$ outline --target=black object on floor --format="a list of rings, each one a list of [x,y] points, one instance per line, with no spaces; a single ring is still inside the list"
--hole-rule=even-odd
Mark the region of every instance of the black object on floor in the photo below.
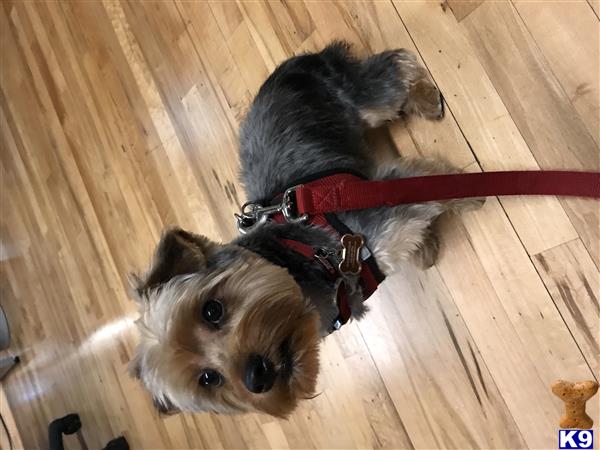
[[[114,439],[109,442],[103,450],[129,450],[129,446],[127,441],[126,441],[125,437],[121,436],[119,437]]]
[[[82,425],[81,420],[78,414],[72,413],[74,414],[69,414],[50,423],[48,430],[49,432],[49,450],[64,450],[63,438],[63,434],[68,435],[76,433],[80,430]],[[129,446],[125,437],[121,436],[112,440],[105,446],[103,450],[129,450]],[[81,445],[85,445],[84,441]]]
[[[81,428],[81,421],[78,414],[69,414],[61,418],[57,419],[50,423],[48,431],[49,435],[49,446],[50,450],[64,450],[62,434],[66,434],[67,435],[75,433]]]

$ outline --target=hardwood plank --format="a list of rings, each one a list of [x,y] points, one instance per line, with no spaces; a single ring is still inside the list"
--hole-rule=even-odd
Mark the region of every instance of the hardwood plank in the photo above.
[[[464,136],[474,152],[483,170],[507,170],[540,169],[536,161],[501,99],[477,58],[462,29],[453,16],[447,14],[434,2],[393,2],[396,8],[426,63],[445,96],[450,112],[456,119]],[[514,197],[500,200],[529,254],[534,254],[576,238],[578,234],[558,201],[553,197],[535,198]]]
[[[522,21],[511,4],[503,2],[487,2],[462,22],[467,29],[481,62],[541,168],[546,169],[562,169],[597,170],[600,166],[600,149],[586,128],[569,97],[561,87]],[[585,245],[598,265],[600,264],[600,212],[595,201],[565,198],[560,201]],[[589,80],[598,80],[598,71],[594,69],[594,59],[598,59],[598,32],[591,34],[589,46],[591,62],[587,72],[584,67],[571,68],[571,70],[581,70]],[[596,122],[598,122],[598,109],[596,109]]]
[[[483,3],[483,0],[446,0],[446,4],[449,6],[457,20],[459,22],[476,9],[480,5]]]
[[[294,54],[296,50],[315,31],[315,25],[305,6],[300,2],[288,2],[284,8],[283,3],[275,2],[265,2],[258,5],[251,5],[246,2],[238,1],[253,39],[261,53],[269,71],[274,70],[277,64],[281,63],[284,59]]]
[[[99,246],[95,251],[106,251],[106,244],[102,244],[103,237],[98,223],[82,180],[70,153],[70,145],[63,133],[54,111],[48,92],[43,87],[42,75],[33,59],[33,53],[26,53],[31,64],[32,78],[24,83],[30,93],[35,93],[37,97],[33,95],[7,98],[7,102],[3,105],[7,126],[12,131],[14,147],[13,161],[29,173],[29,180],[35,185],[36,195],[43,200],[40,204],[44,205],[45,221],[60,233],[65,232],[58,224],[64,221],[65,229],[69,225],[72,229],[91,228]],[[112,259],[100,260],[99,266],[101,273],[95,273],[94,278],[100,280],[111,289],[119,289],[119,283],[110,276],[103,279],[104,275],[115,273]],[[9,75],[4,80],[5,93],[12,94],[22,80]],[[82,217],[69,215],[63,204],[72,200],[77,194],[80,203],[76,208]],[[29,126],[39,127],[40,133],[25,133]],[[10,56],[19,68],[21,61],[13,52]],[[46,116],[40,117],[33,113],[39,109],[47,111]],[[69,179],[69,186],[64,186],[57,182],[64,177]],[[30,237],[35,238],[37,233],[32,228]],[[33,153],[33,149],[46,149],[38,153]],[[13,42],[16,50],[22,44]],[[15,22],[21,23],[15,13]],[[93,266],[88,270],[97,270]],[[61,206],[57,211],[55,206]],[[31,47],[35,48],[34,42]]]
[[[354,45],[356,51],[364,53],[367,46],[352,28],[347,25],[349,17],[344,12],[341,4],[337,2],[327,1],[322,2],[305,2],[306,7],[316,28],[318,40],[321,46],[334,40],[344,40]],[[361,20],[366,19],[365,17],[361,16]]]
[[[237,162],[233,149],[235,136],[214,93],[193,45],[185,30],[185,25],[173,4],[164,3],[153,9],[133,8],[127,4],[123,5],[124,17],[148,64],[158,90],[165,101],[165,107],[169,114],[169,118],[178,140],[175,150],[178,154],[176,170],[186,166],[193,185],[202,193],[196,205],[202,207],[198,217],[215,218],[213,223],[199,219],[205,234],[214,238],[234,235],[234,226],[227,213],[237,208],[237,192],[241,192],[235,177]],[[176,61],[188,58],[189,63],[176,71]],[[143,35],[155,26],[156,32]],[[215,153],[222,156],[218,159],[209,157]],[[178,46],[172,46],[170,42],[178,42]],[[228,205],[224,209],[216,205]]]
[[[226,42],[240,72],[248,90],[254,95],[268,76],[274,65],[269,69],[263,59],[262,54],[252,38],[251,31],[247,25],[247,21],[244,21],[230,34],[226,36]],[[218,19],[221,11],[212,9],[214,17]],[[258,10],[261,5],[256,5],[251,9]]]
[[[599,327],[600,307],[598,299],[600,284],[600,273],[591,259],[582,242],[578,239],[559,246],[534,256],[533,261],[546,287],[550,293],[557,307],[582,351],[594,375],[599,373],[600,339],[598,332]]]
[[[60,39],[52,48],[48,43],[48,33],[57,28],[65,30],[67,25],[59,8],[54,7],[40,13],[29,4],[19,9],[23,27],[21,35],[25,43],[28,39],[33,49],[40,49],[36,52],[27,52],[29,65],[39,64],[40,73],[37,83],[39,89],[48,89],[50,103],[47,107],[52,111],[57,110],[58,114],[53,122],[56,133],[60,134],[61,146],[57,146],[59,161],[73,177],[80,177],[80,189],[89,193],[90,206],[99,210],[100,230],[106,230],[116,226],[125,231],[128,223],[135,222],[148,227],[143,233],[157,233],[160,228],[152,225],[155,219],[150,217],[155,213],[152,208],[142,209],[138,200],[147,190],[136,182],[140,177],[129,165],[120,166],[116,164],[123,152],[120,141],[113,141],[111,136],[103,132],[102,118],[104,111],[93,103],[93,98],[98,98],[94,92],[90,92],[89,76],[95,76],[91,70],[87,72],[80,65],[60,66],[59,59],[72,57],[77,50],[72,47],[62,47]],[[106,176],[110,172],[124,171],[130,177],[132,185],[128,186],[121,183],[119,178]],[[119,233],[106,233],[105,237],[110,247],[118,247]],[[85,146],[93,147],[95,151],[91,152],[90,158],[77,158],[81,154],[76,150]],[[123,256],[117,256],[117,265],[122,272],[132,265]],[[41,15],[47,15],[61,22],[51,22],[45,26],[41,19]],[[79,90],[86,95],[75,96],[66,86]],[[61,91],[60,105],[57,96],[52,94],[57,85]],[[104,178],[102,185],[87,181]],[[47,58],[45,60],[39,52],[44,52]],[[110,79],[110,82],[116,82],[118,87],[118,80]],[[108,101],[105,105],[115,108]],[[133,249],[130,257],[137,254]]]
[[[220,99],[220,103],[227,106],[231,113],[228,116],[232,125],[236,128],[246,112],[252,98],[247,86],[227,43],[226,37],[222,35],[217,22],[207,3],[203,2],[177,2],[178,9],[189,25],[190,37],[204,64],[205,70],[211,81],[213,88]]]
[[[518,0],[513,2],[518,13],[563,90],[568,100],[563,97],[560,101],[566,103],[570,100],[597,146],[600,142],[600,42],[600,22],[589,5],[582,1],[570,1],[554,2],[544,5],[538,3]],[[593,161],[581,161],[591,167],[598,166],[598,153]]]
[[[236,29],[242,24],[244,20],[239,8],[234,2],[228,2],[212,1],[212,0],[208,2],[213,17],[217,20],[220,31],[223,36],[228,36],[235,32]]]
[[[377,295],[369,300],[371,309],[368,316],[358,324],[415,448],[522,448],[526,445],[518,426],[514,421],[482,357],[448,291],[436,270],[418,272],[414,269],[408,269],[388,279]]]
[[[549,448],[556,445],[556,422],[563,408],[550,391],[549,385],[557,379],[589,379],[593,375],[539,279],[532,275],[533,269],[522,253],[506,240],[512,240],[509,233],[485,228],[491,226],[509,228],[507,220],[488,220],[489,214],[502,214],[497,200],[490,200],[482,210],[467,214],[462,220],[464,227],[446,222],[442,228],[447,248],[437,266],[456,303],[459,310],[487,366],[522,434],[528,448]],[[454,268],[458,265],[462,268],[459,274]],[[513,248],[507,252],[506,245]],[[517,386],[528,386],[524,390]]]
[[[462,147],[466,147],[462,140],[451,126],[442,127],[443,123],[450,124],[454,124],[453,120],[446,119],[442,123],[424,122],[418,122],[414,128],[419,129],[425,126],[431,126],[431,130],[437,131],[436,137],[442,140],[447,148],[458,149]],[[412,145],[413,149],[418,148],[418,152],[412,151],[410,143],[405,140],[402,142],[396,141],[403,154],[426,156],[434,156],[437,152],[428,138],[428,132],[421,135],[417,132],[411,130],[410,135],[416,145]],[[349,16],[362,16],[361,24],[353,24],[353,28],[360,34],[371,37],[377,42],[375,29],[386,29],[386,27],[381,21],[365,27],[365,14],[361,14],[360,8],[359,7],[349,12]],[[509,231],[510,227],[506,227],[506,236],[510,236],[514,243],[509,246],[518,252],[520,247],[516,241],[513,233]],[[395,124],[391,126],[393,137],[400,136],[402,126],[399,124]],[[376,6],[382,10],[376,15],[381,19],[390,17],[389,11],[385,11],[385,6]],[[397,46],[404,44],[395,41],[391,43],[387,42],[382,45],[383,48],[387,48]],[[345,6],[350,9],[355,7],[356,3],[350,3]],[[526,256],[519,259],[526,265],[528,262]],[[495,218],[489,223],[494,223],[498,222],[499,218]],[[403,33],[396,33],[397,36]],[[532,270],[530,265],[528,270]],[[379,50],[375,47],[374,51]],[[376,8],[371,5],[370,8]],[[491,273],[498,271],[494,270]]]
[[[167,202],[173,209],[173,213],[166,216],[162,224],[178,224],[183,227],[192,228],[201,224],[208,229],[207,233],[216,238],[218,234],[210,212],[205,205],[205,193],[199,189],[196,177],[190,167],[189,160],[176,133],[175,128],[149,67],[125,17],[125,13],[119,2],[105,1],[104,7],[116,36],[116,44],[122,49],[123,57],[122,63],[127,65],[133,76],[129,89],[137,94],[136,98],[141,99],[140,103],[146,107],[148,111],[141,111],[146,122],[144,129],[159,143],[149,151],[140,152],[135,157],[138,164],[144,164],[144,172],[153,170],[158,180],[171,180],[162,184],[166,192],[161,196],[168,198]]]

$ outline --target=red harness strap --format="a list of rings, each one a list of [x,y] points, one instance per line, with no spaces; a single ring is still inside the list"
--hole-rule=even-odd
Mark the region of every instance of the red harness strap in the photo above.
[[[336,281],[342,277],[338,268],[326,258],[320,256],[315,252],[319,250],[307,244],[293,239],[279,238],[279,243],[308,259],[320,264],[328,274],[332,281]],[[358,277],[359,286],[362,292],[363,301],[367,300],[376,290],[385,277],[378,268],[375,259],[371,256],[362,262],[362,269]],[[337,283],[336,301],[338,313],[331,326],[330,331],[336,330],[349,321],[352,314],[347,288],[344,281]],[[321,226],[340,238],[343,234],[353,233],[333,215],[326,213],[322,214],[310,214],[306,223]],[[321,185],[326,186],[344,181],[353,181],[363,179],[356,175],[345,173],[339,173],[314,180],[307,184],[316,187]],[[272,216],[272,220],[279,223],[286,223],[286,219],[279,213]]]
[[[548,171],[508,171],[426,176],[397,179],[371,181],[347,174],[334,175],[302,185],[295,188],[297,214],[316,215],[331,212],[337,212],[386,206],[394,206],[405,203],[417,203],[461,198],[512,195],[552,195],[600,198],[600,172]]]
[[[283,238],[278,238],[280,243],[299,254],[308,259],[317,261],[325,270],[331,280],[337,280],[340,276],[336,267],[324,257],[319,257],[312,246],[299,241]],[[330,331],[334,331],[349,321],[352,314],[350,307],[347,290],[344,281],[338,284],[336,296],[336,303],[338,310],[338,315],[334,320],[330,327]],[[365,299],[369,297],[376,289],[378,284],[370,270],[366,269],[365,273],[372,278],[374,285],[369,287],[372,289],[368,292],[364,290]]]

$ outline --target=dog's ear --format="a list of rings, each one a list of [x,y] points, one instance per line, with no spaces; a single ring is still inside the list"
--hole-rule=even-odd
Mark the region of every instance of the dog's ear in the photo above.
[[[141,297],[150,289],[160,286],[176,276],[196,272],[203,269],[206,265],[207,253],[217,245],[204,237],[190,233],[178,228],[174,228],[166,231],[163,235],[156,249],[152,265],[147,273],[141,277],[134,275],[130,275],[130,281],[137,294]]]

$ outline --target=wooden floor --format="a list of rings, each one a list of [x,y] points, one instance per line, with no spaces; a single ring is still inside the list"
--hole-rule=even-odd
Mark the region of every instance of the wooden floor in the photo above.
[[[128,299],[126,273],[144,267],[163,227],[174,224],[226,241],[236,234],[232,214],[245,199],[236,178],[238,125],[262,81],[283,59],[342,37],[354,43],[361,55],[401,46],[417,51],[446,98],[448,115],[440,124],[415,120],[390,127],[395,146],[405,155],[442,155],[470,171],[508,169],[599,169],[599,1],[456,1],[344,3],[275,1],[271,3],[156,1],[39,2],[3,0],[0,9],[1,57],[1,271],[1,301],[11,322],[14,341],[10,352],[21,355],[22,363],[2,384],[26,449],[46,448],[48,422],[76,410],[84,421],[83,434],[90,448],[100,448],[111,438],[124,433],[133,448],[557,448],[557,424],[563,406],[548,388],[558,378],[577,380],[599,378],[600,203],[578,199],[526,198],[490,199],[482,210],[445,222],[443,254],[437,266],[423,273],[410,268],[388,280],[370,301],[371,314],[326,340],[322,356],[321,395],[306,403],[286,422],[259,415],[238,416],[186,415],[159,418],[145,392],[125,372],[134,344],[135,304]],[[598,401],[588,406],[597,425],[600,421]],[[68,448],[80,448],[76,437],[68,437]]]

